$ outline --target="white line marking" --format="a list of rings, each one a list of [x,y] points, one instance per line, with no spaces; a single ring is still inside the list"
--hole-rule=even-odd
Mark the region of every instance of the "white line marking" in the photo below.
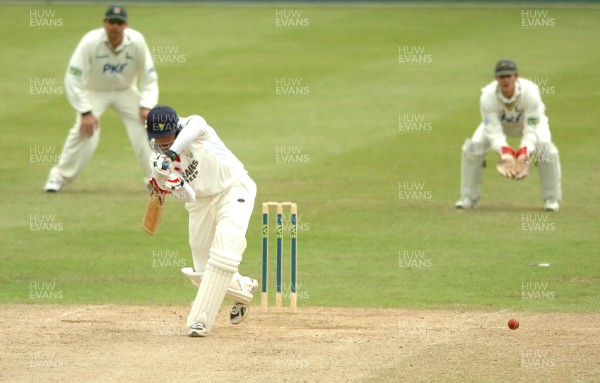
[[[49,321],[52,320],[56,320],[63,317],[73,314],[85,311],[99,309],[109,307],[114,305],[112,304],[107,304],[107,305],[88,307],[82,309],[66,312],[57,316],[46,319]]]

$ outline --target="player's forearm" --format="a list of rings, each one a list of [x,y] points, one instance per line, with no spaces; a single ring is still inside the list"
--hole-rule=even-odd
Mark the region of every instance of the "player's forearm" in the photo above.
[[[89,61],[85,58],[90,56],[86,48],[87,45],[84,43],[85,37],[83,38],[73,54],[69,62],[65,76],[65,89],[68,100],[74,109],[81,114],[92,111],[92,106],[88,99],[86,88],[86,84],[89,74]]]
[[[139,84],[140,94],[140,107],[150,109],[154,107],[158,102],[159,92],[158,81],[158,77],[153,67],[147,70],[140,78]]]
[[[537,140],[537,136],[533,133],[524,133],[522,137],[521,142],[519,148],[526,148],[528,153],[532,153],[535,149]]]
[[[78,113],[83,114],[92,111],[92,106],[88,99],[82,80],[73,77],[68,73],[65,82],[65,88],[67,97],[69,101],[72,106]]]
[[[151,54],[145,42],[144,42],[141,48],[144,56],[143,69],[139,77],[140,101],[140,107],[152,109],[158,102],[159,92],[158,81],[158,77]]]
[[[491,150],[499,154],[502,154],[502,148],[508,146],[507,140],[505,135],[500,124],[488,123],[484,129],[485,134],[489,141]]]

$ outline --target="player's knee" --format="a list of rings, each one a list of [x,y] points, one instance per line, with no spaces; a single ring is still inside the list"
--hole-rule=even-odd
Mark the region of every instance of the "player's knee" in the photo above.
[[[222,222],[218,224],[212,244],[210,253],[211,259],[215,256],[222,258],[232,259],[241,260],[242,255],[246,247],[247,243],[244,230],[237,225],[226,222]]]
[[[558,149],[553,143],[549,142],[545,143],[538,143],[536,146],[536,151],[539,153],[554,154],[558,154]]]
[[[237,272],[240,263],[242,258],[240,254],[238,254],[215,247],[211,249],[211,253],[207,265],[211,265],[217,269],[228,272],[233,273]]]
[[[536,145],[536,151],[535,155],[536,157],[536,161],[538,165],[554,165],[554,164],[558,165],[559,161],[559,153],[557,148],[554,144],[550,143],[545,143]]]
[[[485,147],[483,143],[474,141],[471,139],[467,139],[463,145],[462,150],[463,156],[471,158],[474,157],[480,157],[485,156]]]

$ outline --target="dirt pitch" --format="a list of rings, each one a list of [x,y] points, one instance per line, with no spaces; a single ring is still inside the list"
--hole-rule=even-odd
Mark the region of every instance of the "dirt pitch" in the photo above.
[[[256,306],[246,321],[238,326],[229,324],[225,306],[210,336],[205,338],[187,338],[183,327],[189,307],[23,305],[1,305],[0,381],[15,382],[302,382],[391,381],[398,382],[439,381],[464,382],[567,382],[600,380],[600,314],[538,313],[451,311],[424,311],[397,309],[355,309],[302,307],[299,314],[279,313],[259,313]],[[507,320],[512,317],[520,319],[520,328],[514,331],[507,329]]]

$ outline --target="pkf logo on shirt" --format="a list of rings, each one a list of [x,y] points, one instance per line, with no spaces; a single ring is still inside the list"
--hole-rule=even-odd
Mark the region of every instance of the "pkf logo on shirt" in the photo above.
[[[108,63],[103,66],[103,73],[106,73],[107,71],[111,73],[122,73],[123,69],[127,66],[127,63],[119,64],[112,64]]]

